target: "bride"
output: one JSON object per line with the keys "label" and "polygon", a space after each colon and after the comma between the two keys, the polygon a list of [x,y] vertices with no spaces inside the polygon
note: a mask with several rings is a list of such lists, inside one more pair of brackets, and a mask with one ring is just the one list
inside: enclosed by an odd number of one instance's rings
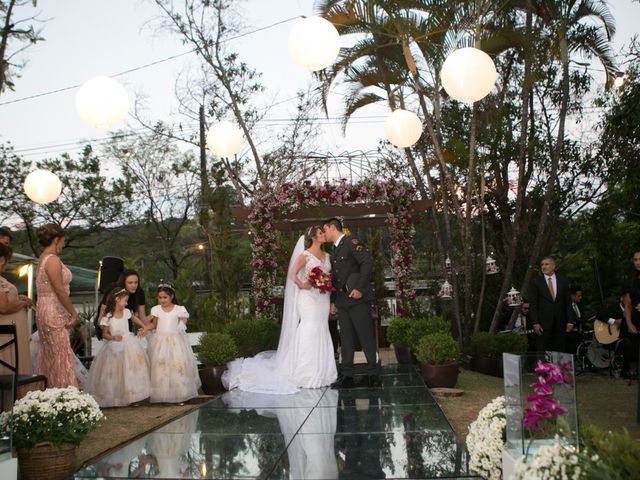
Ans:
{"label": "bride", "polygon": [[321,250],[321,245],[326,241],[322,226],[314,225],[301,236],[295,247],[289,264],[285,290],[282,325],[277,351],[262,352],[251,358],[242,358],[234,360],[227,365],[228,369],[222,377],[222,382],[227,389],[237,388],[244,391],[273,394],[293,394],[301,388],[317,388],[331,384],[337,379],[337,373],[332,343],[328,326],[328,319],[330,307],[330,293],[324,293],[311,285],[307,279],[310,272],[318,266],[325,273],[331,272],[330,256]]}

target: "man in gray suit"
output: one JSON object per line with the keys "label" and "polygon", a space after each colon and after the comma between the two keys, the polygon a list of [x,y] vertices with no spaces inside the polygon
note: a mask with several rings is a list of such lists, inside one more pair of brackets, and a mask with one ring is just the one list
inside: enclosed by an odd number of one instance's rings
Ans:
{"label": "man in gray suit", "polygon": [[333,218],[326,221],[323,227],[327,240],[335,244],[331,257],[334,292],[331,299],[331,314],[337,313],[340,331],[341,351],[341,374],[334,386],[336,387],[349,388],[353,386],[355,340],[357,335],[367,360],[368,385],[372,387],[380,386],[375,335],[371,313],[371,305],[374,299],[374,294],[370,284],[370,277],[373,266],[372,257],[358,238],[344,235],[340,220]]}

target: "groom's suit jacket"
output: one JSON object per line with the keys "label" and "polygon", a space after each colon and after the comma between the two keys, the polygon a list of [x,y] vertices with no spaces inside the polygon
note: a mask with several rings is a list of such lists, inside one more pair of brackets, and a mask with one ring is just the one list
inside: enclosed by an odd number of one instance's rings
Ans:
{"label": "groom's suit jacket", "polygon": [[[332,295],[332,301],[339,307],[346,307],[364,302],[371,302],[374,298],[374,293],[370,283],[370,277],[373,266],[373,260],[366,248],[356,237],[344,236],[333,250],[331,257],[333,285],[336,290]],[[357,300],[349,298],[349,294],[354,288],[363,293],[363,297]]]}

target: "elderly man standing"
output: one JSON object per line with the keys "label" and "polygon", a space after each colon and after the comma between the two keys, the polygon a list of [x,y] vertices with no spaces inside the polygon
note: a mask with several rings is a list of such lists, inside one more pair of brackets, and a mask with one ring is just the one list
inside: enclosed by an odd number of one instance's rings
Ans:
{"label": "elderly man standing", "polygon": [[542,274],[533,280],[529,291],[530,317],[535,333],[535,347],[538,352],[548,351],[565,352],[565,334],[573,330],[574,320],[569,284],[567,280],[556,275],[555,270],[556,266],[555,261],[552,257],[544,257],[540,265]]}

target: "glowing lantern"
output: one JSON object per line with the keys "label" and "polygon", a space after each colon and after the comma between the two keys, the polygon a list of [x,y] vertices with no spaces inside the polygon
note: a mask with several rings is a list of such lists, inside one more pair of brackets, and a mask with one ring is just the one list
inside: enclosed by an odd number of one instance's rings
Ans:
{"label": "glowing lantern", "polygon": [[400,109],[397,109],[388,116],[384,126],[384,132],[387,139],[394,145],[400,148],[405,148],[414,145],[419,139],[422,133],[422,123],[420,119],[415,113]]}
{"label": "glowing lantern", "polygon": [[519,291],[517,291],[513,286],[509,292],[508,292],[505,300],[507,306],[516,306],[521,305],[522,301],[522,299]]}
{"label": "glowing lantern", "polygon": [[121,123],[125,118],[128,112],[129,106],[129,98],[125,90],[120,83],[106,76],[98,76],[88,81],[80,87],[76,95],[76,108],[81,118],[90,125],[96,128],[107,129],[111,128]]}
{"label": "glowing lantern", "polygon": [[55,201],[60,196],[62,188],[62,183],[56,175],[48,170],[39,169],[31,172],[26,176],[24,183],[24,191],[29,198],[36,203],[41,204],[46,204]]}
{"label": "glowing lantern", "polygon": [[438,295],[441,299],[445,300],[449,300],[453,298],[453,294],[454,294],[452,285],[446,280],[445,280],[441,287],[439,292]]}
{"label": "glowing lantern", "polygon": [[242,132],[239,127],[229,122],[221,121],[211,127],[208,131],[206,138],[206,142],[208,149],[218,157],[232,157],[240,152],[243,144],[243,137]]}
{"label": "glowing lantern", "polygon": [[332,23],[321,17],[307,17],[298,21],[291,31],[288,38],[288,46],[290,54],[295,62],[305,68],[311,71],[316,71],[324,69],[333,64],[338,55],[340,47],[340,38],[338,32]]}
{"label": "glowing lantern", "polygon": [[482,99],[490,93],[494,86],[497,78],[497,73],[494,62],[489,55],[479,49],[467,47],[455,51],[446,58],[441,70],[441,79],[443,87],[451,97],[461,102],[472,103]]}
{"label": "glowing lantern", "polygon": [[499,273],[499,268],[495,259],[494,259],[490,256],[488,256],[486,260],[486,273],[487,275],[491,275]]}

